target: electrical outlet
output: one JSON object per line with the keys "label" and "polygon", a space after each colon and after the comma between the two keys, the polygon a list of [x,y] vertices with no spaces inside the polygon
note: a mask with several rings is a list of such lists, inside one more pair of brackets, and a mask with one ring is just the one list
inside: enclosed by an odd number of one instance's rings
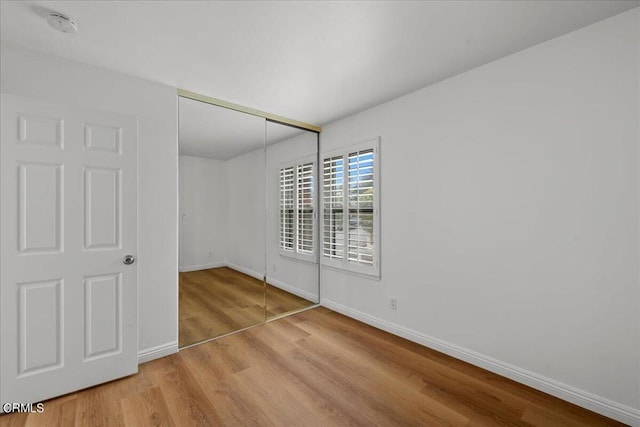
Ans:
{"label": "electrical outlet", "polygon": [[208,259],[211,259],[212,255],[212,252],[210,251],[208,251]]}
{"label": "electrical outlet", "polygon": [[396,310],[397,308],[397,299],[395,297],[391,297],[393,298],[390,298],[390,307],[392,310]]}
{"label": "electrical outlet", "polygon": [[273,272],[276,272],[276,266],[274,263],[273,268]]}

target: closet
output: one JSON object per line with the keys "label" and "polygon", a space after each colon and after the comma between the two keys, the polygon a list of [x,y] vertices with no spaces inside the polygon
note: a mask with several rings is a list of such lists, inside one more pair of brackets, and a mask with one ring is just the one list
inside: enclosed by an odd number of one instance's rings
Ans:
{"label": "closet", "polygon": [[319,303],[318,232],[318,136],[319,128],[187,92],[179,91],[179,346],[183,348],[231,333],[314,306]]}

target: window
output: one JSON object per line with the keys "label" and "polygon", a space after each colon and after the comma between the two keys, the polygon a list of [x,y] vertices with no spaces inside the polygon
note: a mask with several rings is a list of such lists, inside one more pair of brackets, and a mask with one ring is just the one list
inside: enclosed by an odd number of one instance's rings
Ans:
{"label": "window", "polygon": [[313,255],[314,251],[313,237],[314,233],[314,163],[312,162],[296,166],[296,189],[297,193],[296,204],[296,218],[297,232],[296,234],[297,252],[307,254]]}
{"label": "window", "polygon": [[378,181],[379,160],[377,155],[379,143],[377,139],[340,150],[327,153],[323,156],[322,233],[322,264],[329,266],[339,268],[357,273],[379,277],[379,234],[378,211],[379,198]]}
{"label": "window", "polygon": [[295,209],[294,194],[294,167],[280,169],[280,246],[281,250],[293,251],[295,238],[294,233],[294,213]]}
{"label": "window", "polygon": [[313,157],[288,164],[280,169],[279,199],[280,217],[280,254],[310,261],[315,261],[315,162]]}

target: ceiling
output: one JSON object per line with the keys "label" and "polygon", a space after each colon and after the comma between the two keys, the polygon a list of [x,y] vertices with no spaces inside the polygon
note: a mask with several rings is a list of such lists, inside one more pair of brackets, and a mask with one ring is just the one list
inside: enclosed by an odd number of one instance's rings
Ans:
{"label": "ceiling", "polygon": [[264,119],[243,113],[184,98],[179,98],[179,154],[226,160],[247,152],[262,148],[264,143],[265,127]]}
{"label": "ceiling", "polygon": [[[110,69],[313,124],[322,125],[502,57],[638,6],[638,1],[389,1],[369,2],[301,1],[297,2],[129,1],[1,1],[0,6],[0,41],[9,45],[15,45]],[[43,19],[50,9],[68,15],[77,21],[79,32],[71,35],[55,32]]]}

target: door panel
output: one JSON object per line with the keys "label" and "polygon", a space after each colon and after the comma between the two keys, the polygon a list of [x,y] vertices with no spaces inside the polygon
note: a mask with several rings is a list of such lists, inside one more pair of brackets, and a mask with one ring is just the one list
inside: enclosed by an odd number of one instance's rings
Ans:
{"label": "door panel", "polygon": [[121,169],[91,168],[84,168],[84,189],[83,193],[84,201],[84,241],[86,250],[105,249],[115,249],[120,247],[120,239],[121,235],[120,222],[121,209],[120,205],[121,195]]}
{"label": "door panel", "polygon": [[265,304],[264,283],[265,263],[264,250],[265,228],[264,209],[266,201],[264,191],[265,149],[265,119],[248,114],[181,97],[179,101],[179,175],[180,217],[179,344],[181,348],[265,322]]}
{"label": "door panel", "polygon": [[122,129],[119,127],[85,123],[85,133],[84,148],[89,151],[101,151],[121,154],[121,149]]}
{"label": "door panel", "polygon": [[62,363],[63,334],[62,329],[62,280],[50,280],[44,281],[18,284],[18,313],[19,345],[18,349],[19,361],[18,376],[29,375],[48,370],[60,368]]}
{"label": "door panel", "polygon": [[39,145],[62,149],[63,145],[64,133],[63,120],[55,117],[48,117],[40,115],[19,114],[18,115],[18,121],[19,143],[26,145]]}
{"label": "door panel", "polygon": [[85,300],[84,304],[85,314],[85,360],[98,357],[103,357],[121,351],[122,335],[121,303],[120,299],[121,291],[121,274],[116,274],[106,275],[84,278],[84,286]]}
{"label": "door panel", "polygon": [[319,303],[318,229],[317,208],[318,204],[317,173],[318,137],[316,133],[302,130],[273,122],[267,122],[266,130],[267,142],[267,165],[266,188],[267,195],[266,224],[267,245],[266,250],[267,273],[266,278],[267,285],[266,300],[267,320],[301,310]]}
{"label": "door panel", "polygon": [[137,252],[137,117],[54,105],[2,93],[1,127],[0,216],[2,239],[0,247],[0,352],[0,402],[36,402],[137,372],[137,264],[123,265],[123,257]]}
{"label": "door panel", "polygon": [[59,164],[48,164],[19,162],[18,167],[18,204],[19,216],[18,220],[19,250],[20,254],[41,254],[49,252],[62,252],[62,174],[63,166]]}

